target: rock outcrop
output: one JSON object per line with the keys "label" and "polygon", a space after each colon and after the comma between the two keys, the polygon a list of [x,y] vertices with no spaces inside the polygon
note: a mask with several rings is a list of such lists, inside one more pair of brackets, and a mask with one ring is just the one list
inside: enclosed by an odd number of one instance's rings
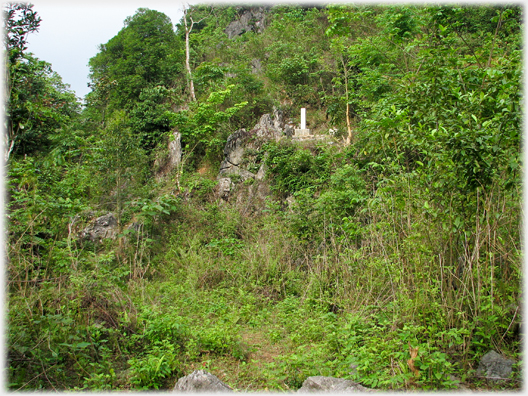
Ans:
{"label": "rock outcrop", "polygon": [[266,7],[252,7],[241,12],[238,20],[232,22],[226,27],[225,32],[230,40],[244,33],[250,31],[260,33],[265,29]]}
{"label": "rock outcrop", "polygon": [[264,114],[256,125],[249,132],[242,128],[229,136],[224,151],[224,159],[220,166],[219,179],[236,175],[243,181],[249,178],[254,178],[260,170],[262,165],[258,160],[256,154],[264,142],[271,140],[278,140],[282,137],[287,135],[288,131],[292,129],[291,126],[285,123],[282,111],[274,109],[273,114]]}
{"label": "rock outcrop", "polygon": [[192,373],[179,379],[175,385],[174,392],[233,392],[232,388],[231,388],[212,374],[204,370],[197,370]]}
{"label": "rock outcrop", "polygon": [[503,380],[508,378],[512,372],[512,368],[514,361],[506,358],[502,356],[493,350],[492,350],[483,356],[479,364],[476,374],[487,378],[491,380]]}
{"label": "rock outcrop", "polygon": [[180,165],[182,157],[181,136],[181,132],[174,130],[168,144],[168,149],[164,156],[157,158],[154,163],[156,177],[158,180],[164,177],[175,169]]}
{"label": "rock outcrop", "polygon": [[251,134],[244,129],[240,129],[228,137],[226,145],[224,149],[224,159],[220,165],[219,178],[223,178],[235,175],[239,176],[243,181],[250,177],[254,177],[254,173],[251,172],[243,167],[242,161],[245,153],[248,149],[253,149],[250,140]]}
{"label": "rock outcrop", "polygon": [[97,218],[89,225],[81,231],[81,238],[86,240],[90,240],[93,242],[100,242],[104,239],[110,238],[113,239],[117,236],[118,228],[117,220],[111,212],[105,215]]}
{"label": "rock outcrop", "polygon": [[225,200],[227,200],[230,192],[233,187],[233,184],[230,178],[226,177],[223,177],[218,179],[218,183],[215,189],[216,194],[221,198]]}
{"label": "rock outcrop", "polygon": [[314,392],[330,392],[334,393],[341,392],[349,393],[350,392],[372,392],[376,391],[363,386],[350,380],[339,378],[320,376],[313,376],[307,378],[303,383],[302,387],[297,391],[301,393]]}
{"label": "rock outcrop", "polygon": [[[269,187],[264,179],[266,170],[265,157],[260,151],[264,143],[273,140],[277,141],[283,137],[290,136],[293,129],[292,125],[285,122],[283,111],[274,108],[272,114],[264,114],[251,130],[240,129],[228,137],[224,150],[224,159],[221,164],[217,179],[218,183],[216,190],[217,196],[227,201],[234,190],[237,190],[237,203],[245,205],[247,209],[255,204],[262,203],[270,193]],[[242,183],[244,188],[239,187]]]}

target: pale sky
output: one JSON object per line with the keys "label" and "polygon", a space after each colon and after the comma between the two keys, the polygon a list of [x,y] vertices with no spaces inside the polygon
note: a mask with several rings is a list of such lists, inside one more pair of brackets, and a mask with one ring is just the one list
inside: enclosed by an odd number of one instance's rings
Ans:
{"label": "pale sky", "polygon": [[83,98],[90,90],[87,85],[89,81],[89,59],[97,54],[99,45],[106,43],[122,29],[124,21],[128,16],[132,16],[138,8],[148,8],[162,12],[168,16],[174,25],[179,22],[183,14],[183,2],[165,0],[149,1],[110,1],[93,0],[89,2],[79,1],[32,0],[33,8],[42,19],[39,32],[28,35],[28,51],[32,52],[36,57],[52,64],[52,69],[60,75],[65,83],[69,84],[79,98]]}

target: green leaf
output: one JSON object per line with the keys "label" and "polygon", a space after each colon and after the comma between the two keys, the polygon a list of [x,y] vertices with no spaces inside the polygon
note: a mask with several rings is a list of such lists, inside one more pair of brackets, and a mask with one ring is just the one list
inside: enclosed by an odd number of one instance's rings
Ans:
{"label": "green leaf", "polygon": [[80,342],[82,343],[75,344],[73,345],[77,348],[85,348],[91,345],[91,343],[87,342]]}

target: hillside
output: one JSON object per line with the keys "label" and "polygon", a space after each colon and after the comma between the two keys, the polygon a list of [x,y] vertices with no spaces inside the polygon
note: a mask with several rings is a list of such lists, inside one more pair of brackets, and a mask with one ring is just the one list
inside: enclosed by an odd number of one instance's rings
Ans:
{"label": "hillside", "polygon": [[[169,390],[178,379],[200,368],[210,371],[236,391],[286,391],[299,389],[307,377],[320,375],[349,379],[368,388],[383,390],[519,390],[522,385],[522,306],[521,137],[522,7],[506,5],[488,6],[331,5],[191,6],[179,22],[157,11],[140,7],[90,61],[90,91],[83,106],[49,65],[26,51],[25,39],[39,27],[38,9],[30,5],[10,4],[6,7],[6,132],[6,313],[7,389],[12,390]],[[488,379],[478,364],[491,349],[511,360],[507,378]],[[299,137],[301,107],[306,109],[307,138]]]}

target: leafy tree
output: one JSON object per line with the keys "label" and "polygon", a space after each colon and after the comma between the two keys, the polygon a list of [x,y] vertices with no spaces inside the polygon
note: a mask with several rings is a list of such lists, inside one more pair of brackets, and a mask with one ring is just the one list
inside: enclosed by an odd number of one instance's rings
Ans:
{"label": "leafy tree", "polygon": [[132,130],[139,142],[140,146],[149,152],[159,143],[162,136],[171,129],[169,112],[171,112],[171,107],[170,103],[171,93],[168,89],[163,86],[158,86],[150,88],[146,88],[141,91],[138,102],[130,113],[130,123]]}
{"label": "leafy tree", "polygon": [[6,97],[8,101],[6,108],[7,125],[5,139],[5,156],[6,162],[12,153],[21,154],[28,154],[40,151],[45,151],[49,145],[49,135],[70,121],[77,115],[80,108],[79,104],[75,96],[62,81],[60,77],[52,71],[51,65],[34,57],[26,52],[27,37],[29,33],[38,31],[40,19],[30,4],[22,4],[12,3],[6,6],[4,13],[6,33],[4,41],[6,53]]}
{"label": "leafy tree", "polygon": [[7,58],[9,63],[14,63],[24,53],[27,48],[27,36],[33,32],[37,32],[40,26],[41,20],[36,11],[33,10],[33,5],[28,3],[8,3],[4,10],[4,27],[5,31],[4,42],[5,48],[7,52]]}
{"label": "leafy tree", "polygon": [[182,69],[181,45],[174,32],[169,18],[162,13],[144,8],[139,8],[135,15],[126,19],[124,28],[106,44],[101,45],[99,53],[90,60],[91,76],[93,91],[88,96],[89,103],[100,104],[112,111],[116,109],[131,109],[140,99],[140,95],[143,89],[150,88],[157,86],[173,87],[175,79]]}
{"label": "leafy tree", "polygon": [[182,134],[182,141],[184,141],[186,146],[186,150],[191,150],[198,146],[203,152],[212,157],[218,156],[223,147],[230,132],[225,126],[229,124],[231,118],[247,105],[247,102],[238,103],[226,109],[224,104],[234,88],[234,85],[228,85],[225,89],[213,92],[212,91],[206,101],[193,103],[188,110],[184,110],[178,113],[173,113],[171,117],[173,126],[177,127]]}
{"label": "leafy tree", "polygon": [[27,154],[47,150],[50,145],[49,136],[58,129],[70,122],[79,115],[80,105],[74,94],[69,90],[69,86],[63,83],[59,75],[52,71],[51,65],[28,54],[24,54],[9,68],[11,87],[7,111],[7,135],[9,142],[9,150],[6,154],[7,159],[11,151],[17,154]]}
{"label": "leafy tree", "polygon": [[279,91],[283,91],[287,99],[297,106],[311,105],[317,108],[322,107],[321,94],[330,89],[331,81],[327,77],[328,66],[325,55],[328,44],[328,39],[324,34],[326,18],[321,10],[315,7],[278,6],[273,8],[272,19],[264,34],[265,51],[264,62],[267,77],[277,86]]}
{"label": "leafy tree", "polygon": [[132,133],[129,119],[124,111],[114,112],[106,128],[102,129],[94,146],[95,152],[92,158],[92,164],[100,182],[101,201],[110,209],[115,211],[119,227],[123,227],[123,212],[127,202],[131,200],[139,191],[139,186],[143,185],[147,171],[145,152],[139,145],[139,140]]}

